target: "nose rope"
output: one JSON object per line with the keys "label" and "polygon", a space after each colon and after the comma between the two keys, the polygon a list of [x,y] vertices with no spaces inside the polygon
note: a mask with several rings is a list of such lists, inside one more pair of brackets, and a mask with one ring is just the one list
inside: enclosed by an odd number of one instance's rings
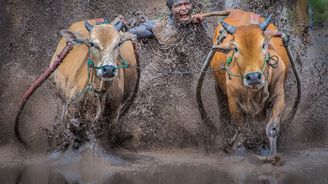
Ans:
{"label": "nose rope", "polygon": [[[99,67],[95,66],[95,65],[92,59],[91,60],[91,55],[90,46],[88,49],[88,59],[87,63],[88,77],[87,86],[86,88],[90,91],[94,91],[94,89],[91,84],[91,73],[92,69],[105,69],[105,66],[101,66]],[[112,66],[114,67],[114,71],[118,69],[125,69],[130,67],[128,63],[124,57],[119,54],[119,60],[121,64],[122,65],[116,66]]]}
{"label": "nose rope", "polygon": [[[247,76],[243,75],[234,74],[229,68],[233,60],[233,58],[235,53],[233,50],[232,56],[228,57],[225,64],[222,68],[222,70],[223,70],[228,73],[230,81],[231,80],[231,76],[232,77],[247,78],[245,77]],[[270,56],[269,51],[265,56],[263,64],[261,68],[261,73],[263,73],[265,69],[265,67],[269,62],[272,57]]]}
{"label": "nose rope", "polygon": [[[89,45],[88,50],[88,59],[87,64],[89,68],[99,69],[103,69],[106,67],[102,66],[99,67],[95,66],[95,65],[91,58],[91,50]],[[120,55],[119,54],[119,58],[122,64],[123,65],[115,66],[115,70],[121,68],[129,68],[129,65],[127,61]],[[96,21],[96,25],[107,24],[111,23],[107,20],[102,18],[101,19],[97,19]],[[89,69],[88,70],[89,72]]]}
{"label": "nose rope", "polygon": [[[128,63],[124,58],[124,57],[119,54],[119,58],[121,65],[117,66],[112,66],[116,69],[114,70],[122,68],[124,69],[125,68],[129,68],[129,64]],[[99,67],[95,66],[95,65],[92,59],[91,60],[91,55],[90,48],[89,46],[88,53],[89,53],[87,64],[89,68],[99,69],[103,69],[106,67],[102,66]]]}
{"label": "nose rope", "polygon": [[[96,91],[92,84],[92,74],[93,69],[102,69],[106,67],[102,67],[104,66],[98,67],[96,66],[91,58],[91,50],[89,46],[88,48],[88,52],[87,69],[88,73],[87,84],[85,88],[76,93],[73,97],[68,100],[66,104],[66,108],[63,113],[65,113],[67,109],[68,106],[74,101],[80,98],[87,92],[95,95],[97,96],[102,94],[101,93],[100,91]],[[129,65],[127,61],[120,55],[119,54],[119,58],[122,64],[122,65],[115,67],[115,70],[121,68],[129,68]],[[107,20],[101,19],[97,19],[96,22],[97,25],[104,24],[109,24],[109,21]]]}

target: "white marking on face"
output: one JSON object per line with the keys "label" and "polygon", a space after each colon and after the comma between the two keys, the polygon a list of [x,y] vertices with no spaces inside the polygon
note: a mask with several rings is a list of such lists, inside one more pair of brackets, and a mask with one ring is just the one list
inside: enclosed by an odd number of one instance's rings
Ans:
{"label": "white marking on face", "polygon": [[115,61],[118,56],[118,51],[119,51],[118,47],[120,40],[120,39],[118,36],[115,40],[114,38],[113,40],[105,50],[104,48],[103,55],[102,59],[103,63],[102,65],[112,65],[116,66]]}

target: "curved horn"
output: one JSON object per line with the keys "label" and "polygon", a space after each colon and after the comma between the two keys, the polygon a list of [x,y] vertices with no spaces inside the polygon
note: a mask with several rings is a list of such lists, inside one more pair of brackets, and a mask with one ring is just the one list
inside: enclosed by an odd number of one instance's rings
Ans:
{"label": "curved horn", "polygon": [[265,31],[271,22],[272,20],[273,14],[272,14],[268,16],[265,21],[260,24],[259,25],[260,29],[264,31]]}
{"label": "curved horn", "polygon": [[84,21],[85,28],[90,32],[93,28],[94,26],[89,23],[88,21]]}
{"label": "curved horn", "polygon": [[233,26],[228,24],[229,23],[223,22],[225,21],[220,21],[220,22],[223,27],[228,33],[232,35],[233,34],[236,32],[236,27]]}

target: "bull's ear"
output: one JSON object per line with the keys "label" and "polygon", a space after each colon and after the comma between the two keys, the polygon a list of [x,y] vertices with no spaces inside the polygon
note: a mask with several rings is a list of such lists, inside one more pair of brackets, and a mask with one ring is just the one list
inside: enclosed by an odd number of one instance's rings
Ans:
{"label": "bull's ear", "polygon": [[266,41],[268,42],[274,37],[281,37],[282,35],[282,33],[277,30],[267,30],[263,32],[263,35]]}
{"label": "bull's ear", "polygon": [[127,32],[123,33],[121,32],[119,33],[120,35],[120,44],[122,44],[126,41],[130,40],[131,41],[135,41],[137,40],[137,36],[134,34]]}
{"label": "bull's ear", "polygon": [[65,39],[73,44],[83,44],[87,41],[86,40],[83,36],[78,33],[74,33],[68,30],[65,29],[60,31],[61,34]]}

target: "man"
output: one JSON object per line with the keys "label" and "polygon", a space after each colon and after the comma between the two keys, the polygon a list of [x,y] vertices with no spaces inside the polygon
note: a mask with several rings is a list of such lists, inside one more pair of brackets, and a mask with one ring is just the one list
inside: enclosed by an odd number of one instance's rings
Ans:
{"label": "man", "polygon": [[[136,27],[129,29],[130,33],[135,35],[138,39],[155,37],[159,42],[152,47],[154,52],[150,62],[146,66],[141,69],[140,83],[138,96],[127,114],[121,121],[125,130],[133,135],[132,141],[128,142],[130,147],[156,148],[173,147],[204,146],[204,143],[208,141],[209,130],[203,123],[197,108],[197,104],[194,93],[198,75],[204,61],[211,47],[211,43],[204,21],[204,16],[200,14],[192,16],[192,4],[191,0],[167,0],[167,6],[172,11],[170,15],[160,20],[150,20]],[[124,18],[119,16],[120,21],[116,22],[116,27],[122,27]],[[222,15],[222,12],[216,12],[215,15]]]}
{"label": "man", "polygon": [[[167,0],[167,5],[171,12],[169,16],[161,20],[150,20],[136,27],[130,29],[127,31],[133,34],[138,38],[136,39],[156,37],[160,41],[158,42],[165,44],[171,39],[169,37],[173,36],[179,28],[179,27],[188,25],[189,24],[200,24],[206,18],[201,14],[191,15],[192,11],[192,4],[191,0]],[[120,31],[126,23],[123,16],[118,16],[116,20],[115,27]],[[219,11],[215,12],[211,12],[211,16],[218,16],[227,15],[227,11]]]}

